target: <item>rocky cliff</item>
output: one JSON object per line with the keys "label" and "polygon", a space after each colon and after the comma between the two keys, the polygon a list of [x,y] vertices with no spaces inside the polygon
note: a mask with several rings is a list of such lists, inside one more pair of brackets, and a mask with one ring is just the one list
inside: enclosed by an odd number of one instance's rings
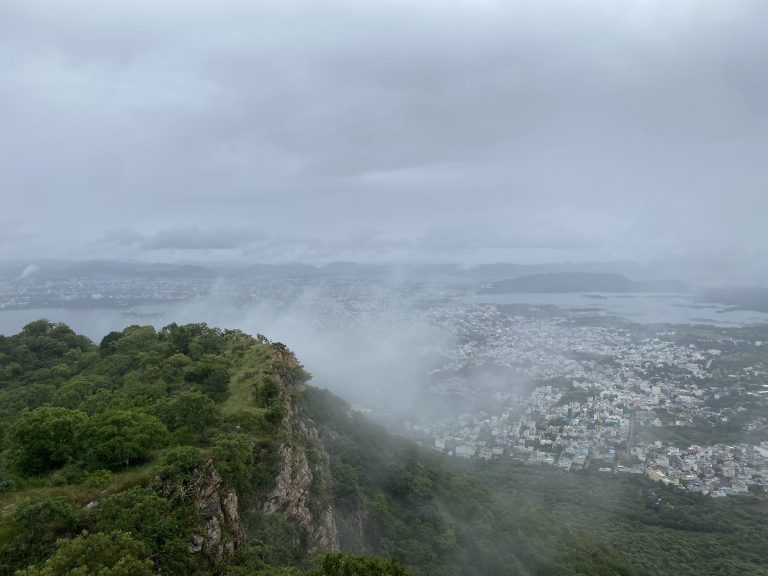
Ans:
{"label": "rocky cliff", "polygon": [[281,424],[283,441],[280,446],[280,469],[273,488],[264,505],[264,513],[280,513],[297,526],[307,538],[310,553],[325,550],[339,550],[339,543],[333,504],[328,494],[323,493],[323,487],[330,484],[330,468],[327,455],[315,425],[296,403],[295,399],[304,389],[303,379],[293,377],[300,365],[292,353],[283,349],[278,365],[274,367],[271,376],[279,388],[284,417]]}
{"label": "rocky cliff", "polygon": [[245,535],[240,520],[237,493],[232,489],[223,486],[222,479],[213,461],[209,458],[203,466],[194,472],[194,480],[188,488],[187,492],[193,503],[195,510],[204,522],[204,531],[199,534],[192,534],[189,546],[189,553],[201,555],[208,565],[219,565],[229,563],[245,542]]}

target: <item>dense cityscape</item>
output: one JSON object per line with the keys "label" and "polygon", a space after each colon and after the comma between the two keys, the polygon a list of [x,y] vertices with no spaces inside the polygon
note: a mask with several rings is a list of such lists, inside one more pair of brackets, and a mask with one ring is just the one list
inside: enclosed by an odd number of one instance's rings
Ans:
{"label": "dense cityscape", "polygon": [[[453,310],[439,319],[464,338],[444,372],[464,373],[488,364],[510,368],[534,382],[526,393],[493,392],[501,410],[496,412],[462,413],[458,417],[425,424],[407,424],[410,431],[432,438],[435,449],[458,456],[487,458],[508,457],[528,463],[553,465],[570,471],[594,466],[604,473],[646,474],[649,478],[715,496],[747,492],[750,486],[763,486],[768,476],[768,443],[763,440],[767,425],[765,408],[768,385],[760,383],[765,375],[763,340],[733,336],[726,331],[685,327],[589,326],[568,317],[533,318],[501,312],[498,307],[477,305]],[[475,395],[469,382],[457,376],[440,380],[431,388],[436,395]],[[692,434],[696,435],[696,442],[687,443]]]}
{"label": "dense cityscape", "polygon": [[[765,383],[768,333],[758,328],[729,328],[693,325],[647,325],[627,322],[594,306],[596,295],[589,295],[582,308],[475,302],[471,299],[476,287],[465,282],[389,283],[383,288],[370,278],[325,278],[320,281],[287,276],[241,275],[222,280],[206,277],[118,277],[108,274],[77,278],[36,278],[34,272],[23,278],[6,279],[0,286],[0,309],[19,312],[61,308],[84,309],[114,316],[114,323],[163,323],[174,320],[174,305],[202,298],[222,300],[237,311],[261,304],[299,311],[320,332],[344,335],[351,354],[363,355],[372,342],[358,338],[364,327],[380,339],[397,324],[414,323],[430,329],[410,352],[424,359],[412,372],[410,385],[425,402],[423,410],[394,408],[358,396],[356,407],[426,445],[451,456],[487,459],[508,458],[528,464],[556,466],[565,470],[595,469],[604,474],[642,474],[657,481],[716,496],[761,490],[768,480],[768,387]],[[318,385],[334,388],[319,365]]]}

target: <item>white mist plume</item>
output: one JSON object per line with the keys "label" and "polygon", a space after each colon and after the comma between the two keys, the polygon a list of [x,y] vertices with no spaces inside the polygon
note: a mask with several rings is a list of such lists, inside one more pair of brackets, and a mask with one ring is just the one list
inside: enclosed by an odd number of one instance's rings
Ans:
{"label": "white mist plume", "polygon": [[18,278],[21,279],[25,279],[39,271],[39,267],[33,264],[29,264],[23,269]]}

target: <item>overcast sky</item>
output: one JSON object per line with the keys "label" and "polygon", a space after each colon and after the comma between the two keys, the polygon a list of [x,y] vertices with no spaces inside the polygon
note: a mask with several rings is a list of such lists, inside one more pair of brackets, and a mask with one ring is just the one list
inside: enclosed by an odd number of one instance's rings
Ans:
{"label": "overcast sky", "polygon": [[326,262],[330,260],[516,262],[681,258],[729,260],[755,267],[768,262],[768,11],[766,0],[427,0],[379,1],[1,0],[0,11],[0,255],[2,259],[53,257],[279,261]]}

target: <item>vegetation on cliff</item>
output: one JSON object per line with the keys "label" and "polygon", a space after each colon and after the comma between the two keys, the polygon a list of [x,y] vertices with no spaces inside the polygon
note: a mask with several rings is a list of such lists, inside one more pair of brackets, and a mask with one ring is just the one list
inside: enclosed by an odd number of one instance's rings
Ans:
{"label": "vegetation on cliff", "polygon": [[202,324],[170,325],[158,331],[148,326],[134,326],[109,334],[97,345],[62,325],[41,320],[27,325],[18,335],[0,338],[0,439],[3,448],[0,463],[0,574],[52,575],[57,574],[273,574],[308,570],[313,574],[403,574],[404,569],[392,561],[324,554],[338,549],[330,502],[318,489],[331,483],[329,474],[324,478],[316,432],[293,407],[309,376],[286,346],[236,331],[222,331]]}
{"label": "vegetation on cliff", "polygon": [[97,574],[101,575],[188,574],[354,576],[513,574],[558,576],[680,574],[768,573],[761,551],[768,535],[756,513],[741,511],[729,504],[687,500],[678,493],[635,482],[588,475],[563,477],[560,473],[499,463],[457,465],[406,440],[393,437],[328,392],[305,386],[309,376],[286,346],[236,331],[223,331],[200,324],[155,328],[135,325],[108,335],[97,345],[61,325],[38,320],[11,337],[0,338],[0,575]]}

